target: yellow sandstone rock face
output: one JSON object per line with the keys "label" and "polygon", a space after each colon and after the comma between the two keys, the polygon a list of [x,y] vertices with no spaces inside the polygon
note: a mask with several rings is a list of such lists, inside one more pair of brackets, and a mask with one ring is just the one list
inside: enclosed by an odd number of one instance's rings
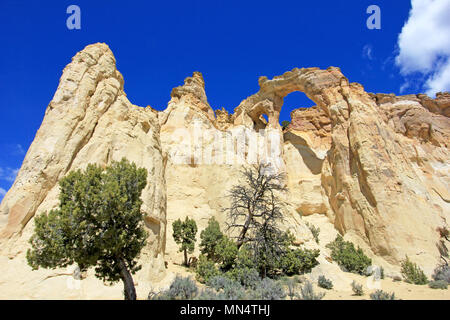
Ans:
{"label": "yellow sandstone rock face", "polygon": [[[145,298],[150,287],[166,284],[173,275],[164,268],[164,262],[179,263],[182,258],[172,237],[171,225],[174,220],[188,216],[196,220],[199,228],[198,237],[210,217],[215,216],[224,228],[227,216],[220,210],[227,205],[227,189],[240,182],[239,169],[258,160],[272,163],[272,169],[286,173],[286,182],[289,192],[281,195],[288,203],[283,228],[293,231],[297,242],[311,248],[321,248],[321,269],[334,270],[325,246],[338,232],[362,247],[375,262],[394,272],[398,271],[399,262],[407,255],[430,274],[440,260],[438,227],[448,227],[450,219],[450,152],[450,94],[443,93],[432,99],[424,95],[398,96],[366,93],[361,85],[349,82],[337,67],[321,70],[317,68],[294,69],[270,80],[265,77],[259,79],[260,91],[246,99],[230,114],[225,110],[213,110],[207,101],[204,79],[199,71],[185,79],[184,85],[173,89],[167,108],[161,112],[132,105],[123,91],[123,78],[116,68],[114,56],[106,44],[93,44],[80,51],[64,70],[58,88],[13,185],[0,205],[0,298],[122,298],[122,285],[104,286],[90,271],[83,281],[74,280],[72,269],[56,271],[43,270],[33,271],[26,265],[25,254],[33,227],[33,217],[56,206],[58,202],[58,180],[70,171],[94,162],[105,166],[112,161],[125,157],[148,170],[148,184],[142,196],[149,241],[140,260],[144,268],[136,275],[138,296]],[[291,123],[284,131],[278,123],[284,97],[294,91],[302,91],[317,104],[313,108],[293,110]],[[320,245],[316,244],[306,222],[320,224],[322,232]]]}

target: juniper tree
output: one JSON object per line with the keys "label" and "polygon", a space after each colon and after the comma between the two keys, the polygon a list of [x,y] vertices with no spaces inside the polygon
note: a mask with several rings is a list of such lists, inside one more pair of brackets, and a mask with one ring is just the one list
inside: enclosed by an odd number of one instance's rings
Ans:
{"label": "juniper tree", "polygon": [[191,253],[194,251],[196,239],[197,229],[196,221],[187,217],[184,222],[179,219],[173,222],[172,226],[173,228],[173,237],[175,241],[180,247],[179,251],[184,253],[184,265],[189,266],[187,254],[188,252]]}
{"label": "juniper tree", "polygon": [[200,245],[200,249],[201,253],[207,256],[207,258],[217,262],[218,258],[216,249],[219,242],[224,236],[220,229],[220,226],[217,220],[213,217],[208,220],[208,226],[201,232],[200,237],[201,241]]}
{"label": "juniper tree", "polygon": [[40,267],[53,269],[59,267],[63,267],[76,263],[82,271],[94,266],[97,278],[112,283],[122,280],[124,284],[124,297],[128,300],[136,300],[136,293],[132,275],[142,267],[137,264],[137,259],[141,250],[145,246],[147,235],[144,228],[144,219],[141,210],[142,201],[140,197],[142,191],[146,185],[147,173],[146,169],[138,167],[124,158],[119,162],[113,162],[106,170],[95,164],[89,164],[84,171],[80,170],[71,172],[59,182],[60,190],[59,207],[35,218],[35,226],[34,233],[30,239],[31,247],[27,252],[27,259],[29,264],[34,270]]}

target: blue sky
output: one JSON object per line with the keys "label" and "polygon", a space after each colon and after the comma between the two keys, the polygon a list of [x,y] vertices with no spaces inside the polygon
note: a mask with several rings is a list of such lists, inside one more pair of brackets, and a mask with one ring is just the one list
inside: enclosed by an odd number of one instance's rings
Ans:
{"label": "blue sky", "polygon": [[[319,67],[338,66],[351,82],[360,82],[369,92],[381,92],[403,94],[423,92],[427,89],[424,85],[431,71],[408,66],[407,61],[416,61],[407,54],[401,66],[395,60],[402,48],[398,37],[408,19],[411,6],[411,0],[383,1],[379,0],[253,1],[119,1],[17,1],[1,0],[0,5],[0,38],[2,43],[0,53],[0,194],[9,188],[40,125],[46,108],[53,96],[63,69],[77,52],[90,43],[106,42],[115,54],[119,71],[124,75],[126,93],[132,103],[143,106],[150,105],[159,110],[164,109],[169,101],[171,89],[183,83],[183,79],[196,71],[202,72],[205,79],[208,99],[214,109],[224,107],[231,111],[244,99],[258,90],[258,77],[264,75],[271,78],[295,67]],[[289,114],[294,108],[311,106],[312,102],[301,93],[293,93],[285,99],[281,120],[290,120]],[[73,3],[81,8],[81,30],[69,30],[66,26],[66,8]],[[367,7],[374,4],[381,8],[381,30],[370,30],[366,27]],[[446,4],[450,0],[412,0],[417,2],[436,1]],[[406,39],[407,44],[415,42],[414,37]]]}

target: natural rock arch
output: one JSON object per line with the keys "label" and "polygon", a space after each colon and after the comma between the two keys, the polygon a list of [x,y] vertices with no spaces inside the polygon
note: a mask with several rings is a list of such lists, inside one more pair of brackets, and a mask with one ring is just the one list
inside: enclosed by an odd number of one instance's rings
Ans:
{"label": "natural rock arch", "polygon": [[234,110],[233,119],[234,125],[244,125],[250,127],[261,121],[261,114],[267,114],[269,127],[276,128],[280,128],[279,119],[284,97],[293,92],[298,91],[303,92],[310,99],[329,114],[327,107],[342,99],[339,91],[342,85],[348,86],[348,80],[342,74],[339,68],[334,67],[330,67],[324,71],[318,68],[304,68],[300,69],[296,68],[270,80],[264,76],[259,78],[259,82],[260,90],[255,94],[242,101],[238,107]]}

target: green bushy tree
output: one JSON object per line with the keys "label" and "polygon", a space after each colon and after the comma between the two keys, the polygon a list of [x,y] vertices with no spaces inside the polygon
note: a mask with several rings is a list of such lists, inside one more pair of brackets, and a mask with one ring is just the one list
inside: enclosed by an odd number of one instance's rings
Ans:
{"label": "green bushy tree", "polygon": [[208,226],[201,232],[200,237],[201,241],[200,246],[200,250],[203,255],[206,255],[207,258],[216,262],[218,258],[217,256],[216,249],[218,243],[224,236],[220,229],[219,223],[217,221],[213,216],[208,222]]}
{"label": "green bushy tree", "polygon": [[84,171],[80,170],[71,172],[59,182],[60,189],[59,204],[58,208],[35,218],[35,226],[34,233],[30,239],[31,247],[27,252],[27,262],[34,270],[40,267],[51,268],[63,267],[76,263],[82,271],[94,266],[98,278],[112,283],[122,280],[124,284],[124,293],[125,299],[137,299],[132,275],[141,268],[136,261],[146,242],[147,235],[145,231],[143,221],[141,193],[146,185],[147,171],[143,168],[137,168],[135,164],[123,159],[119,162],[114,162],[105,169],[90,163]]}
{"label": "green bushy tree", "polygon": [[173,229],[173,237],[176,243],[180,246],[179,251],[184,253],[184,264],[189,267],[188,257],[187,253],[191,253],[194,251],[196,239],[197,230],[197,226],[195,220],[186,217],[185,221],[181,221],[181,219],[174,221],[172,225]]}
{"label": "green bushy tree", "polygon": [[224,270],[229,270],[234,264],[237,257],[238,251],[237,245],[231,240],[228,237],[224,236],[218,241],[215,251],[215,254],[219,263],[221,263],[221,268]]}

